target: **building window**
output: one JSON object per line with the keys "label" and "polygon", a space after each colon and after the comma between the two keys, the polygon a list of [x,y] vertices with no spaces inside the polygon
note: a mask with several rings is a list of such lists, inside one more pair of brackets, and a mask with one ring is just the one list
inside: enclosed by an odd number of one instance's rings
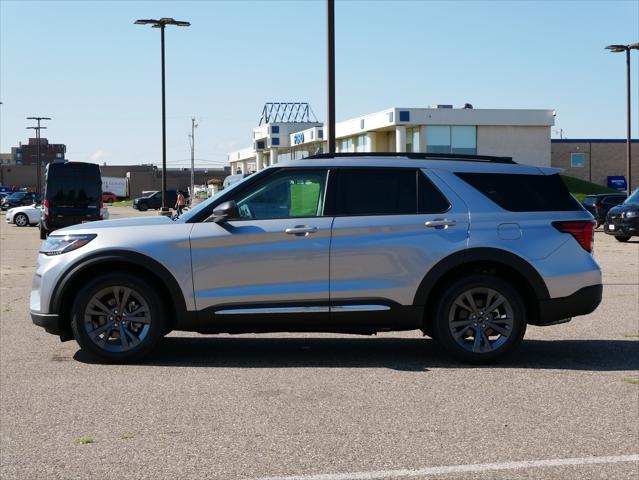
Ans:
{"label": "building window", "polygon": [[572,153],[570,154],[571,158],[571,168],[584,168],[585,166],[585,153]]}
{"label": "building window", "polygon": [[364,119],[360,119],[360,129],[364,129],[365,127],[365,121]]}
{"label": "building window", "polygon": [[340,140],[339,142],[340,148],[340,153],[350,153],[354,152],[354,147],[353,140],[350,136],[349,138],[345,138]]}
{"label": "building window", "polygon": [[279,134],[280,131],[279,126],[275,125],[273,126],[271,126],[271,133],[274,134]]}
{"label": "building window", "polygon": [[323,130],[321,129],[319,130],[318,131],[318,137],[319,139],[323,139]]}
{"label": "building window", "polygon": [[419,152],[419,134],[420,128],[418,127],[406,128],[406,152],[410,153],[413,152]]}
{"label": "building window", "polygon": [[63,158],[63,154],[61,153],[56,153],[56,158],[61,159]]}
{"label": "building window", "polygon": [[257,148],[259,149],[263,149],[265,148],[265,144],[264,141],[258,141],[257,144]]}
{"label": "building window", "polygon": [[280,139],[276,137],[275,137],[271,139],[271,145],[278,146],[280,145]]}
{"label": "building window", "polygon": [[402,122],[406,122],[410,121],[410,112],[408,111],[400,111],[399,114],[399,121]]}
{"label": "building window", "polygon": [[356,137],[356,151],[359,152],[364,152],[368,151],[366,149],[367,139],[366,135],[360,135]]}
{"label": "building window", "polygon": [[428,153],[437,153],[468,154],[472,155],[476,154],[476,126],[426,126],[426,148]]}

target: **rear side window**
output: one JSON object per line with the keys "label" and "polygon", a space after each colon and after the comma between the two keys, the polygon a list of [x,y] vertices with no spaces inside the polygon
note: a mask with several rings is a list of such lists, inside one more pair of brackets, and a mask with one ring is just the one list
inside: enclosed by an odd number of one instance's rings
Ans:
{"label": "rear side window", "polygon": [[583,209],[579,203],[568,191],[558,174],[548,175],[475,173],[457,173],[456,175],[461,178],[505,210],[517,212],[554,211],[575,211]]}
{"label": "rear side window", "polygon": [[596,197],[590,197],[586,196],[584,200],[584,204],[590,206],[594,206],[596,203]]}
{"label": "rear side window", "polygon": [[433,213],[446,211],[450,206],[447,200],[422,172],[414,169],[384,168],[372,169],[359,168],[355,169],[340,169],[337,189],[335,214],[348,216],[365,215],[399,215],[423,213]]}

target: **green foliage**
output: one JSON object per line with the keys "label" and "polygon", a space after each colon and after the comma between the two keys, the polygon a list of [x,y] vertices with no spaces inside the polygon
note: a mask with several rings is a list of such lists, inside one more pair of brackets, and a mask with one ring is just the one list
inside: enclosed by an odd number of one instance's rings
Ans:
{"label": "green foliage", "polygon": [[618,191],[613,189],[573,177],[561,175],[562,180],[570,192],[582,203],[585,197],[585,196],[590,194],[613,193],[618,193]]}

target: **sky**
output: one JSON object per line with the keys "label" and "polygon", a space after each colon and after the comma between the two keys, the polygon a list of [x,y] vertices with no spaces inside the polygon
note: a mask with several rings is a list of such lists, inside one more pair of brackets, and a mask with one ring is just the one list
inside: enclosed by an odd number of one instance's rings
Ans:
{"label": "sky", "polygon": [[[189,135],[192,116],[196,118],[196,166],[216,168],[225,164],[227,152],[250,146],[265,101],[308,101],[320,122],[325,120],[326,94],[325,2],[321,0],[275,1],[36,1],[0,0],[0,147],[3,153],[29,138],[27,116],[52,116],[42,135],[54,143],[65,143],[69,160],[114,164],[161,163],[160,42],[158,30],[132,24],[138,18],[171,17],[192,22],[191,28],[166,27],[167,164],[171,167],[190,165]],[[473,104],[475,108],[540,108],[556,110],[555,138],[562,127],[564,138],[625,138],[625,62],[623,54],[611,54],[603,48],[609,44],[639,42],[639,1],[336,1],[336,108],[337,122],[390,107],[425,107],[438,104]],[[639,135],[639,51],[633,51],[633,138]]]}

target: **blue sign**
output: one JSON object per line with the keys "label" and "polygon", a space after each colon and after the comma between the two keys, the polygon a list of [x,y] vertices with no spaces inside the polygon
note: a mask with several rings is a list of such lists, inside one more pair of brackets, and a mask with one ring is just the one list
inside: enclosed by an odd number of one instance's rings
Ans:
{"label": "blue sign", "polygon": [[626,180],[624,176],[608,176],[607,179],[608,187],[613,189],[620,190],[626,190],[627,188],[627,184]]}
{"label": "blue sign", "polygon": [[304,143],[305,140],[304,133],[299,133],[294,135],[294,144],[297,145]]}

